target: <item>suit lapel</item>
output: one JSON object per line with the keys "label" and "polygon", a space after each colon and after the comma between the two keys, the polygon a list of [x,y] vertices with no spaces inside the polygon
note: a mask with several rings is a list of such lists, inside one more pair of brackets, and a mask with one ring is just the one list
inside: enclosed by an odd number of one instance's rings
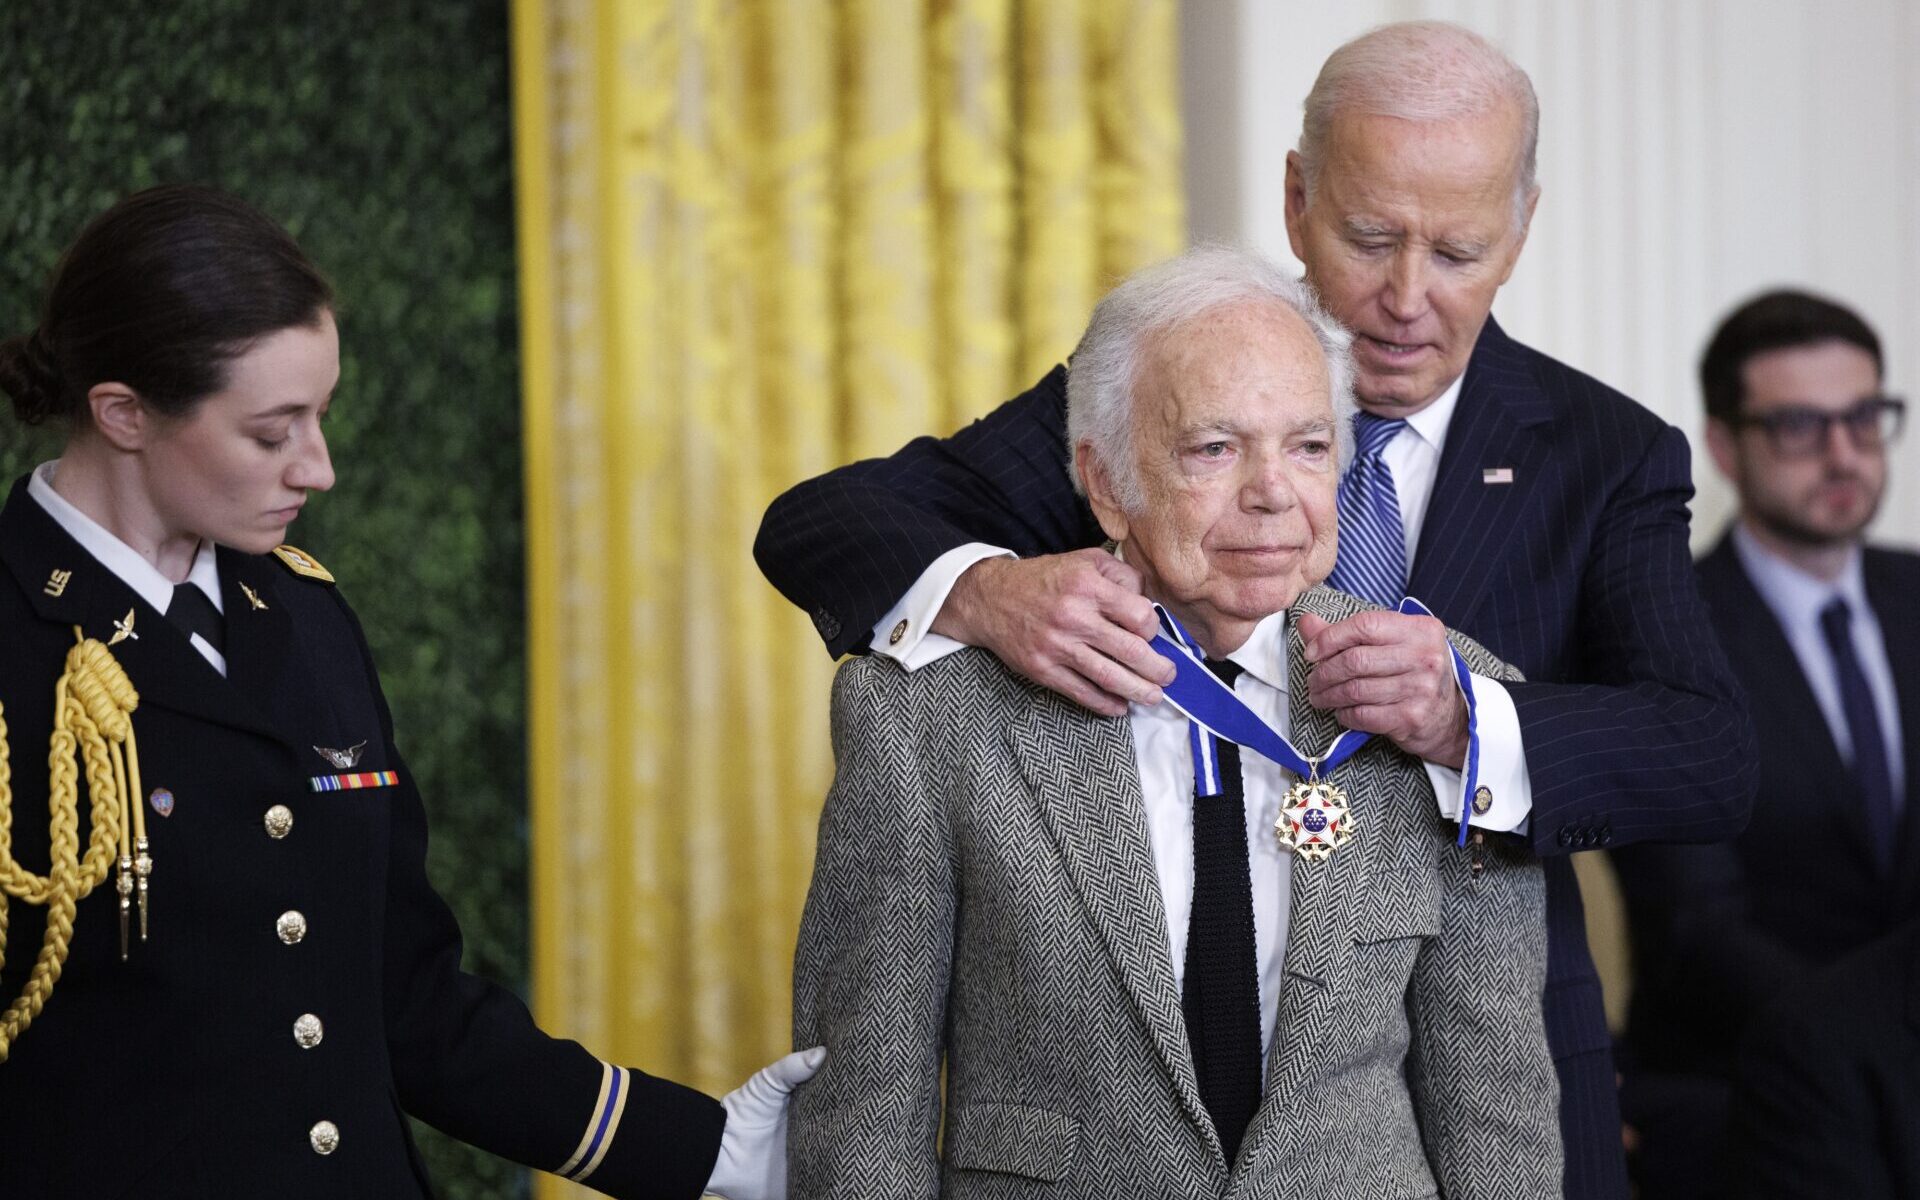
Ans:
{"label": "suit lapel", "polygon": [[1010,743],[1087,913],[1137,1008],[1181,1100],[1218,1155],[1223,1153],[1200,1095],[1168,948],[1166,915],[1145,826],[1144,807],[1129,723],[1097,717],[1038,691],[1009,729]]}
{"label": "suit lapel", "polygon": [[1888,614],[1903,614],[1913,598],[1901,594],[1901,581],[1884,568],[1891,564],[1869,549],[1863,563],[1868,597],[1878,619],[1893,680],[1898,709],[1905,777],[1904,798],[1893,861],[1894,901],[1898,912],[1913,912],[1915,896],[1920,887],[1920,765],[1920,626]]}
{"label": "suit lapel", "polygon": [[[1356,816],[1355,839],[1319,863],[1295,857],[1292,863],[1284,982],[1261,1101],[1244,1144],[1266,1154],[1277,1148],[1276,1129],[1293,1096],[1320,1068],[1320,1035],[1338,1016],[1335,996],[1351,943],[1352,907],[1363,883],[1365,839],[1377,834],[1367,798],[1380,784],[1370,755],[1362,755],[1337,768],[1330,777],[1346,791]],[[1342,732],[1332,716],[1307,704],[1307,671],[1300,636],[1290,615],[1287,629],[1289,740],[1306,755],[1322,754]],[[1300,596],[1293,611],[1310,611],[1332,622],[1358,609],[1321,586]]]}
{"label": "suit lapel", "polygon": [[[0,519],[0,555],[41,618],[63,626],[76,626],[87,636],[106,644],[139,695],[141,705],[162,707],[215,723],[275,736],[274,729],[260,709],[243,702],[238,692],[195,650],[183,634],[73,540],[28,493],[24,479],[15,488]],[[55,571],[67,573],[57,595],[50,592]],[[127,625],[131,631],[117,642],[112,639]]]}
{"label": "suit lapel", "polygon": [[[1451,627],[1468,628],[1513,534],[1538,507],[1531,504],[1546,474],[1554,469],[1550,442],[1543,429],[1552,412],[1518,349],[1490,316],[1471,358],[1449,426],[1410,575],[1408,593],[1420,598]],[[1511,471],[1511,483],[1487,483],[1482,472],[1499,468]]]}
{"label": "suit lapel", "polygon": [[1699,566],[1703,587],[1719,627],[1730,632],[1729,642],[1741,648],[1733,657],[1748,694],[1762,699],[1770,711],[1762,724],[1776,741],[1784,741],[1777,754],[1810,782],[1807,795],[1831,795],[1828,808],[1860,857],[1863,870],[1873,869],[1866,820],[1847,767],[1796,653],[1777,617],[1744,571],[1729,532]]}

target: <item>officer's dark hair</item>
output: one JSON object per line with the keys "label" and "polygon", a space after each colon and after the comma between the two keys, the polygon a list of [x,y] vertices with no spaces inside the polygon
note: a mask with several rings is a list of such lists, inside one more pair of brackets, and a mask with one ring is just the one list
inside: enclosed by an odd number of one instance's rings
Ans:
{"label": "officer's dark hair", "polygon": [[1768,352],[1836,341],[1856,346],[1873,357],[1877,377],[1884,369],[1880,340],[1859,314],[1833,301],[1801,291],[1782,289],[1764,293],[1739,306],[1721,322],[1708,344],[1698,368],[1708,416],[1729,423],[1737,421],[1744,396],[1743,372],[1748,360]]}
{"label": "officer's dark hair", "polygon": [[122,382],[153,409],[178,416],[225,386],[229,363],[259,338],[291,327],[315,327],[334,302],[330,285],[285,230],[253,207],[221,191],[198,185],[166,185],[131,194],[91,221],[55,267],[37,329],[0,341],[0,388],[11,396],[16,417],[30,426],[54,417],[76,427],[87,424],[89,391],[101,382]]}

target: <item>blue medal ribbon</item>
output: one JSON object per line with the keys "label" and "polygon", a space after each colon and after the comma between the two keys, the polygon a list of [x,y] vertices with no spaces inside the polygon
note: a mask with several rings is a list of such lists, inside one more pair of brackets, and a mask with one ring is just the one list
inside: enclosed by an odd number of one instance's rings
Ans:
{"label": "blue medal ribbon", "polygon": [[[1307,757],[1259,716],[1205,665],[1203,654],[1177,620],[1158,604],[1154,607],[1166,632],[1154,635],[1149,645],[1175,666],[1176,679],[1162,689],[1167,700],[1190,719],[1190,741],[1197,795],[1220,795],[1217,739],[1223,738],[1260,754],[1307,781],[1323,777],[1352,757],[1374,735],[1360,730],[1345,730],[1318,759]],[[1477,783],[1479,756],[1476,703],[1469,671],[1461,654],[1449,644],[1456,683],[1467,704],[1469,741],[1465,763],[1457,845],[1466,844]],[[1407,596],[1397,608],[1403,615],[1433,615],[1420,601]]]}

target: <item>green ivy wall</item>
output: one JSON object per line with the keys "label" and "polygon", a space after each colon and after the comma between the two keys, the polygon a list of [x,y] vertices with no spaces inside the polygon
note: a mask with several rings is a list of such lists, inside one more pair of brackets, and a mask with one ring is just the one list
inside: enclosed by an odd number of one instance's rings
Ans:
{"label": "green ivy wall", "polygon": [[[341,301],[343,372],[329,428],[339,485],[311,505],[289,537],[328,564],[359,612],[375,650],[409,764],[421,781],[434,831],[430,871],[466,930],[466,967],[524,990],[527,956],[522,526],[506,0],[161,0],[144,4],[0,0],[0,336],[30,328],[53,261],[86,221],[122,194],[161,182],[198,181],[234,190],[286,224],[334,282]],[[460,1199],[525,1195],[525,1172],[421,1128],[421,1141],[443,1196]],[[9,415],[0,420],[0,474],[7,483],[58,449],[49,432],[24,433]]]}

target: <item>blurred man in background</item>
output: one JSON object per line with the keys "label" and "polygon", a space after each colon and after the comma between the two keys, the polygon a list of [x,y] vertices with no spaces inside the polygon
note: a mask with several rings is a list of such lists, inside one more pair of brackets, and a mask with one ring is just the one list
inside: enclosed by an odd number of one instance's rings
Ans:
{"label": "blurred man in background", "polygon": [[1920,556],[1864,544],[1887,483],[1887,448],[1903,427],[1904,405],[1884,393],[1881,343],[1862,317],[1844,306],[1800,292],[1776,291],[1757,297],[1728,315],[1709,343],[1700,367],[1713,461],[1738,490],[1740,513],[1697,570],[1713,623],[1749,698],[1759,743],[1760,788],[1750,827],[1737,841],[1718,845],[1637,847],[1614,854],[1632,925],[1636,977],[1628,1037],[1626,1119],[1639,1133],[1638,1167],[1645,1199],[1713,1196],[1722,1185],[1727,1083],[1750,1018],[1811,968],[1844,955],[1920,916],[1920,823],[1912,819],[1920,760],[1920,624],[1911,617],[1920,589]]}

